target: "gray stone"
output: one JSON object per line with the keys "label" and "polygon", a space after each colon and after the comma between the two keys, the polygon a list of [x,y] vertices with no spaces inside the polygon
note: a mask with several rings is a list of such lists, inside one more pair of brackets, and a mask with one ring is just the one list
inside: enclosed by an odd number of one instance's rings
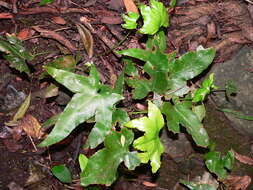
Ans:
{"label": "gray stone", "polygon": [[[237,89],[237,94],[228,98],[226,97],[224,92],[216,92],[214,98],[219,108],[228,108],[237,111],[241,112],[245,115],[253,115],[253,72],[249,70],[253,70],[253,50],[248,47],[244,47],[230,60],[226,62],[222,63],[215,64],[211,70],[211,72],[215,73],[215,84],[221,88],[218,89],[224,89],[225,85],[228,80],[232,80],[235,82]],[[249,135],[253,135],[253,121],[246,120],[237,118],[233,115],[228,113],[224,113],[228,118],[235,125],[233,125],[238,131]]]}

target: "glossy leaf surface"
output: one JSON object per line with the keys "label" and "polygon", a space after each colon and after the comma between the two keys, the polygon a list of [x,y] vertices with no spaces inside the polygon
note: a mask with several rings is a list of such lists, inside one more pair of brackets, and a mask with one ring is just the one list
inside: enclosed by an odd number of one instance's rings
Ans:
{"label": "glossy leaf surface", "polygon": [[129,145],[132,143],[134,136],[133,132],[125,128],[120,132],[112,131],[105,139],[104,144],[105,148],[101,149],[89,158],[87,165],[83,172],[81,174],[81,186],[87,186],[91,184],[104,184],[108,186],[112,184],[116,180],[117,174],[117,169],[120,163],[124,162],[125,166],[129,169],[132,170],[141,163],[138,157],[136,152],[129,152]]}
{"label": "glossy leaf surface", "polygon": [[212,62],[214,58],[215,54],[215,50],[211,48],[207,49],[200,49],[200,47],[197,51],[189,52],[185,54],[179,58],[174,62],[172,62],[172,66],[170,78],[169,83],[170,90],[176,90],[173,94],[177,96],[181,96],[185,94],[189,91],[189,88],[186,83],[188,80],[192,79],[197,76],[205,70]]}
{"label": "glossy leaf surface", "polygon": [[71,183],[72,181],[71,173],[70,172],[68,168],[63,165],[56,165],[58,166],[54,166],[51,170],[54,176],[58,178],[61,182],[66,183]]}
{"label": "glossy leaf surface", "polygon": [[205,79],[202,84],[200,88],[197,89],[195,93],[193,98],[193,102],[197,102],[204,101],[205,98],[209,93],[210,95],[211,89],[216,88],[217,88],[214,84],[214,75],[213,73],[209,75],[209,78]]}
{"label": "glossy leaf surface", "polygon": [[26,63],[26,61],[30,61],[34,58],[29,52],[22,44],[20,40],[14,36],[10,35],[8,35],[7,38],[7,40],[0,36],[0,51],[4,52],[5,53],[3,56],[6,60],[10,62],[10,66],[16,69],[21,72],[26,72],[24,73],[30,74],[30,71]]}
{"label": "glossy leaf surface", "polygon": [[139,7],[144,21],[144,25],[142,27],[139,31],[143,34],[148,34],[152,35],[156,33],[159,29],[161,27],[168,27],[169,23],[168,13],[166,9],[162,3],[158,1],[154,0],[150,0],[150,2],[151,6],[141,5]]}
{"label": "glossy leaf surface", "polygon": [[125,124],[125,126],[131,128],[135,128],[141,131],[145,132],[143,136],[138,138],[134,142],[134,148],[143,152],[137,154],[140,158],[142,163],[147,163],[150,159],[151,163],[152,171],[154,174],[160,167],[161,163],[160,159],[161,155],[164,151],[164,147],[160,140],[159,135],[160,130],[164,125],[164,120],[162,115],[158,107],[156,107],[153,103],[149,102],[148,105],[148,117],[144,117],[137,119],[132,120],[129,122]]}
{"label": "glossy leaf surface", "polygon": [[137,21],[139,17],[139,14],[134,12],[129,12],[128,15],[125,15],[125,13],[122,17],[125,23],[123,24],[122,25],[123,28],[128,29],[136,29],[137,25]]}
{"label": "glossy leaf surface", "polygon": [[224,179],[226,178],[228,174],[228,170],[230,170],[233,168],[234,162],[234,155],[232,151],[230,151],[225,155],[227,156],[222,157],[220,152],[213,151],[209,151],[205,156],[205,163],[210,172],[215,173],[218,177],[220,179]]}
{"label": "glossy leaf surface", "polygon": [[180,133],[180,124],[184,126],[189,134],[190,134],[195,142],[198,146],[207,147],[209,144],[209,138],[207,133],[203,126],[198,117],[187,105],[183,103],[179,103],[175,105],[173,105],[169,102],[165,102],[163,105],[162,109],[162,113],[166,115],[168,129],[176,133]]}
{"label": "glossy leaf surface", "polygon": [[79,75],[66,71],[57,69],[50,67],[47,68],[48,73],[55,78],[58,82],[62,84],[73,92],[76,93],[60,115],[56,123],[54,128],[51,132],[47,137],[39,146],[48,146],[56,143],[62,140],[70,134],[79,124],[84,122],[94,116],[96,123],[90,134],[88,138],[87,145],[94,148],[103,141],[105,137],[109,132],[111,128],[112,124],[112,115],[113,105],[117,102],[122,99],[121,95],[115,93],[105,92],[98,92],[101,86],[99,82],[99,76],[97,71],[95,67],[93,66],[90,71],[90,76],[86,77]]}

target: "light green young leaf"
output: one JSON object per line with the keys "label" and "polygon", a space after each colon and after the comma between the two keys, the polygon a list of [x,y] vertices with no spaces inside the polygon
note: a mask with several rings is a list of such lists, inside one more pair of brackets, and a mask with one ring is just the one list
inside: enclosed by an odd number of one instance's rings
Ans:
{"label": "light green young leaf", "polygon": [[10,66],[16,69],[21,72],[26,72],[24,73],[30,74],[30,71],[26,63],[26,61],[30,61],[34,58],[26,48],[22,46],[22,44],[20,40],[14,36],[12,35],[8,35],[7,38],[7,40],[0,36],[0,51],[4,52],[4,53],[3,57],[8,61],[10,62]]}
{"label": "light green young leaf", "polygon": [[180,184],[181,183],[183,184],[191,190],[217,190],[217,188],[208,184],[200,184],[193,182],[186,181],[184,180],[180,180]]}
{"label": "light green young leaf", "polygon": [[183,103],[179,103],[174,105],[166,101],[162,107],[162,113],[166,115],[168,129],[176,133],[180,133],[180,124],[184,126],[189,134],[190,134],[195,142],[198,146],[207,147],[209,144],[209,138],[207,133],[203,126],[198,117],[187,105]]}
{"label": "light green young leaf", "polygon": [[138,149],[139,150],[143,152],[137,154],[140,158],[142,163],[146,163],[150,160],[151,161],[152,173],[155,173],[160,167],[161,163],[160,159],[161,155],[164,151],[164,147],[160,140],[159,135],[160,130],[164,125],[164,120],[162,115],[159,109],[153,103],[149,102],[148,103],[148,117],[144,117],[137,119],[132,120],[125,124],[125,126],[131,128],[135,128],[146,133],[143,136],[139,138],[134,141],[134,148]]}
{"label": "light green young leaf", "polygon": [[82,173],[84,171],[88,163],[88,159],[84,154],[80,154],[78,159],[79,161],[79,163],[81,171]]}
{"label": "light green young leaf", "polygon": [[225,157],[222,157],[220,152],[213,151],[209,151],[205,156],[205,163],[210,172],[215,173],[218,177],[221,180],[226,178],[228,174],[228,170],[230,170],[233,168],[234,162],[235,160],[234,155],[232,151],[229,151]]}
{"label": "light green young leaf", "polygon": [[128,15],[122,15],[122,17],[125,23],[123,24],[122,25],[123,28],[128,29],[136,29],[137,25],[137,21],[139,17],[139,14],[134,12],[129,12]]}
{"label": "light green young leaf", "polygon": [[172,66],[170,78],[169,83],[170,90],[176,90],[173,94],[177,96],[181,96],[189,92],[189,87],[187,87],[187,81],[192,79],[197,76],[205,70],[212,62],[214,58],[215,54],[215,50],[211,48],[206,49],[202,49],[198,48],[197,51],[189,52],[185,54],[179,58],[174,62],[172,62]]}
{"label": "light green young leaf", "polygon": [[141,5],[139,7],[144,21],[144,25],[142,27],[139,31],[143,34],[148,34],[152,35],[156,33],[159,29],[161,27],[168,27],[169,23],[168,13],[166,9],[162,3],[155,0],[150,0],[150,2],[151,6]]}
{"label": "light green young leaf", "polygon": [[129,147],[133,140],[134,136],[133,132],[125,128],[123,128],[120,132],[112,131],[105,139],[104,143],[105,147],[97,152],[89,158],[88,163],[85,169],[81,174],[81,186],[87,186],[91,184],[103,184],[109,186],[116,180],[117,174],[117,169],[120,163],[124,162],[125,166],[129,169],[132,170],[141,163],[138,157],[136,152],[129,152]]}
{"label": "light green young leaf", "polygon": [[214,73],[213,73],[209,75],[209,78],[205,79],[202,84],[201,87],[196,90],[194,94],[193,101],[194,102],[199,102],[204,101],[205,97],[209,94],[210,94],[211,90],[217,87],[214,84]]}
{"label": "light green young leaf", "polygon": [[71,183],[72,181],[71,173],[70,172],[68,168],[63,165],[56,165],[58,166],[54,166],[51,170],[54,176],[58,178],[61,182],[66,183]]}
{"label": "light green young leaf", "polygon": [[48,67],[47,70],[51,76],[52,76],[60,83],[72,91],[76,93],[60,115],[56,123],[54,128],[51,132],[47,137],[39,146],[48,146],[58,142],[62,140],[66,137],[80,124],[95,116],[96,123],[89,136],[87,141],[87,145],[94,148],[104,140],[105,136],[109,133],[112,126],[112,112],[114,104],[123,98],[121,95],[115,93],[107,92],[98,92],[101,86],[99,82],[98,72],[95,67],[91,67],[90,76],[86,77],[79,75],[66,71]]}

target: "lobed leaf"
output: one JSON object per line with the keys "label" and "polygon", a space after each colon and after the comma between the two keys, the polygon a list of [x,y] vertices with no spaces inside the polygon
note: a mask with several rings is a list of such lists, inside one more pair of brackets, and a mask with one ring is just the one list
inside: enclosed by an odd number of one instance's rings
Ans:
{"label": "lobed leaf", "polygon": [[137,119],[132,120],[125,124],[126,127],[131,128],[135,128],[141,131],[145,132],[144,136],[140,137],[134,141],[134,148],[135,148],[141,151],[143,151],[137,155],[140,157],[142,163],[147,163],[150,159],[151,163],[152,171],[154,174],[160,167],[161,163],[160,159],[161,155],[164,151],[164,147],[160,140],[159,135],[160,130],[164,125],[164,120],[162,115],[159,109],[153,103],[149,102],[148,103],[148,117],[144,117]]}
{"label": "lobed leaf", "polygon": [[95,67],[91,67],[90,76],[86,77],[79,75],[66,71],[48,67],[47,69],[50,75],[51,75],[59,82],[69,89],[76,93],[60,115],[57,120],[55,126],[51,132],[43,142],[38,146],[48,146],[56,143],[62,140],[66,137],[80,124],[94,116],[95,116],[96,123],[89,136],[87,141],[87,145],[94,148],[104,140],[105,136],[109,133],[112,126],[112,117],[113,105],[117,102],[123,98],[120,94],[112,93],[107,91],[103,92],[98,92],[101,86],[99,82],[99,78],[98,73]]}
{"label": "lobed leaf", "polygon": [[151,6],[141,5],[139,6],[140,10],[142,16],[144,21],[144,25],[142,27],[139,31],[143,34],[148,34],[152,35],[156,33],[158,31],[160,27],[168,27],[169,23],[169,21],[168,14],[166,9],[162,3],[155,0],[151,0],[150,2]]}
{"label": "lobed leaf", "polygon": [[207,147],[209,144],[209,138],[207,133],[203,126],[198,117],[187,105],[183,103],[179,103],[175,105],[173,105],[169,102],[165,102],[162,107],[162,113],[166,115],[168,129],[176,133],[180,133],[180,124],[184,126],[189,134],[190,134],[195,142],[198,146]]}
{"label": "lobed leaf", "polygon": [[137,27],[137,21],[139,17],[139,14],[134,12],[128,12],[128,15],[122,15],[122,17],[125,23],[123,24],[122,25],[123,28],[128,29],[136,29]]}
{"label": "lobed leaf", "polygon": [[205,70],[212,62],[214,58],[215,54],[215,50],[211,48],[206,49],[202,49],[198,48],[197,51],[191,52],[189,52],[185,54],[172,63],[171,73],[169,83],[170,90],[176,90],[173,94],[177,96],[181,96],[189,92],[189,87],[187,87],[187,81],[192,79],[197,76]]}
{"label": "lobed leaf", "polygon": [[91,184],[103,184],[108,186],[112,184],[116,179],[118,165],[123,162],[128,169],[132,170],[140,164],[140,160],[135,152],[129,152],[129,147],[133,140],[134,136],[133,132],[125,128],[120,132],[112,131],[105,139],[104,144],[105,148],[101,149],[89,158],[86,168],[82,171],[81,176],[81,186],[87,186]]}

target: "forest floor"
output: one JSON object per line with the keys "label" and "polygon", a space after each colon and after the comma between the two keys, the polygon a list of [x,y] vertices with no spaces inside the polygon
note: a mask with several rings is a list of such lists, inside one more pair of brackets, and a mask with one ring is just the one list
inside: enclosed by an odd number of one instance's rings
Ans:
{"label": "forest floor", "polygon": [[[59,91],[57,97],[46,98],[45,89],[54,80],[50,79],[39,79],[43,71],[43,66],[61,56],[65,56],[64,60],[65,64],[71,64],[72,57],[66,56],[74,54],[80,57],[77,67],[79,73],[85,72],[84,63],[93,62],[99,70],[101,81],[107,84],[114,85],[117,78],[121,72],[124,64],[121,56],[115,51],[136,47],[144,47],[140,33],[129,33],[120,26],[123,22],[121,16],[125,11],[125,6],[122,0],[58,0],[51,4],[40,6],[38,0],[0,0],[0,37],[9,34],[16,34],[22,40],[24,45],[33,55],[37,54],[34,59],[27,63],[33,74],[30,78],[25,74],[9,67],[9,63],[0,56],[0,190],[45,190],[82,189],[77,182],[80,171],[77,159],[77,155],[81,152],[91,155],[94,150],[82,150],[81,144],[85,141],[90,127],[78,128],[65,141],[48,148],[39,148],[35,146],[42,140],[30,138],[21,127],[6,125],[13,117],[26,96],[31,92],[32,96],[31,103],[24,119],[23,123],[37,122],[41,124],[51,117],[61,112],[72,96],[67,91]],[[170,25],[166,32],[168,52],[176,51],[178,56],[195,49],[200,45],[206,47],[214,47],[217,53],[213,64],[221,64],[231,58],[245,45],[252,48],[253,36],[253,4],[242,0],[179,0],[176,7],[170,11]],[[129,172],[123,167],[119,168],[120,177],[111,187],[99,186],[93,188],[122,190],[131,189],[183,190],[187,189],[179,184],[179,179],[193,179],[202,175],[206,169],[202,160],[201,151],[197,150],[188,139],[187,134],[179,137],[169,133],[169,137],[164,137],[162,141],[172,143],[176,150],[168,150],[163,157],[161,170],[158,174],[152,175],[149,167],[144,166],[140,167],[134,172]],[[210,133],[210,137],[216,139],[220,145],[220,150],[225,151],[232,148],[244,155],[252,156],[253,152],[252,137],[246,134],[242,134],[234,129],[224,114],[215,110],[212,102],[207,102],[207,117],[205,125]],[[77,180],[75,184],[65,185],[60,182],[50,172],[51,167],[59,164],[66,164],[73,174],[73,178]],[[92,56],[88,56],[77,28],[77,24],[89,25],[93,41]],[[243,167],[238,163],[235,174],[253,176],[252,167]],[[130,98],[130,92],[129,97],[123,104],[131,110],[136,110],[136,102]],[[164,5],[169,6],[169,1],[163,0]],[[253,189],[252,184],[248,189]],[[49,133],[48,129],[43,132]]]}

